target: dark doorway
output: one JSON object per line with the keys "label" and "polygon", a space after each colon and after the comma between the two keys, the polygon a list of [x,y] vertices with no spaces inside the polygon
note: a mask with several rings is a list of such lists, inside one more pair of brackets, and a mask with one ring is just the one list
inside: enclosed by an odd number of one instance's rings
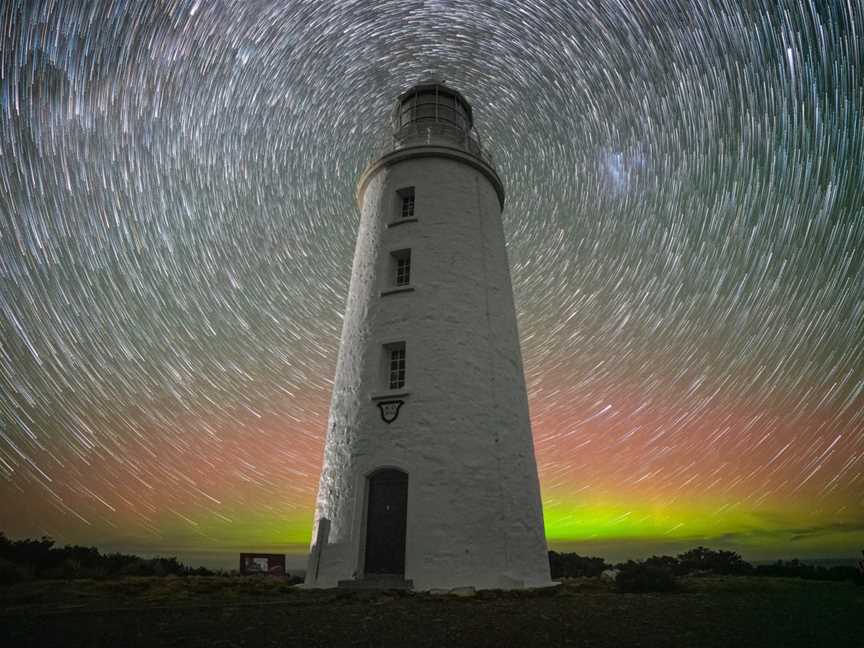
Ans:
{"label": "dark doorway", "polygon": [[365,574],[391,574],[404,575],[405,567],[405,546],[406,530],[408,474],[396,469],[382,469],[375,472],[369,477],[368,502],[366,527]]}

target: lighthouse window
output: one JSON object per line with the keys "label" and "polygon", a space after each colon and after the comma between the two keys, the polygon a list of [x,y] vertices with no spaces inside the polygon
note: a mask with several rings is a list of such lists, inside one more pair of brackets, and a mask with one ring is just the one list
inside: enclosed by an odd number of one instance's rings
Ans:
{"label": "lighthouse window", "polygon": [[414,187],[407,187],[397,191],[397,195],[399,196],[400,212],[401,218],[414,218],[415,200],[415,196]]}
{"label": "lighthouse window", "polygon": [[387,385],[389,389],[399,389],[403,388],[405,384],[406,358],[405,343],[387,344],[385,348],[388,354],[388,378]]}
{"label": "lighthouse window", "polygon": [[395,281],[395,286],[406,286],[410,284],[411,256],[411,249],[406,249],[391,253],[392,261],[392,265]]}

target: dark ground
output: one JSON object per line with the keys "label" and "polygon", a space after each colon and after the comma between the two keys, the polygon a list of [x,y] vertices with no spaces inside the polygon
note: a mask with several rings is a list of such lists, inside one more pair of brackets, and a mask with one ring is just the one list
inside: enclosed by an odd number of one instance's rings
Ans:
{"label": "dark ground", "polygon": [[698,648],[720,646],[742,648],[749,646],[864,648],[864,587],[843,583],[774,578],[708,577],[683,579],[681,591],[665,594],[623,594],[598,579],[572,580],[555,589],[526,592],[481,592],[469,598],[390,592],[303,591],[276,580],[233,577],[160,578],[130,578],[114,581],[39,581],[0,588],[0,643],[4,648],[16,646],[121,646],[204,646],[211,648],[242,646],[483,646],[506,647],[593,646],[615,648],[627,646]]}

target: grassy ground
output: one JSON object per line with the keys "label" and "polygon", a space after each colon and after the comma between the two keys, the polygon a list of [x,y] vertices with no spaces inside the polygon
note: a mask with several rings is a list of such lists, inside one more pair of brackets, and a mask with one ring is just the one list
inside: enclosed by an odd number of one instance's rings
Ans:
{"label": "grassy ground", "polygon": [[43,581],[0,588],[0,643],[4,646],[143,646],[206,646],[210,648],[241,646],[540,646],[657,647],[772,646],[812,648],[864,647],[864,588],[853,584],[768,578],[714,577],[684,579],[681,590],[671,594],[623,594],[614,591],[611,585],[592,578],[570,581],[557,588],[531,592],[481,592],[469,598],[390,592],[304,591],[270,579],[189,577],[185,578],[129,578],[117,581]]}

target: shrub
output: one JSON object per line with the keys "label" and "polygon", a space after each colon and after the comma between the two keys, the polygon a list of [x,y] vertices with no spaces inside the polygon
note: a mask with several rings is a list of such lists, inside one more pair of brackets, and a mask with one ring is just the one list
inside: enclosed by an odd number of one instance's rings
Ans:
{"label": "shrub", "polygon": [[67,558],[60,564],[40,571],[40,577],[50,579],[98,578],[104,574],[95,566],[87,565],[73,558]]}
{"label": "shrub", "polygon": [[684,574],[696,571],[709,571],[716,574],[731,575],[739,575],[753,573],[753,566],[742,559],[738,553],[730,551],[716,551],[701,546],[681,554],[677,558],[679,565],[675,573]]}
{"label": "shrub", "polygon": [[755,574],[761,576],[784,577],[800,578],[810,580],[842,581],[847,580],[856,581],[856,568],[849,566],[836,566],[826,567],[804,563],[797,559],[786,561],[780,560],[768,565],[760,565],[755,568]]}
{"label": "shrub", "polygon": [[212,573],[204,568],[193,570],[185,566],[174,557],[145,559],[135,556],[116,553],[103,555],[96,548],[71,545],[59,548],[54,546],[54,540],[44,536],[39,539],[10,540],[0,531],[0,584],[35,578],[61,579],[136,576],[180,576],[192,573],[206,575]]}
{"label": "shrub", "polygon": [[16,564],[4,558],[0,558],[0,585],[10,585],[20,582],[27,581],[32,579],[32,570],[26,566]]}
{"label": "shrub", "polygon": [[549,555],[551,578],[572,577],[597,577],[605,570],[610,568],[603,558],[595,557],[584,557],[574,553],[558,553],[550,550]]}
{"label": "shrub", "polygon": [[629,561],[619,566],[619,572],[616,578],[616,587],[623,592],[667,592],[676,590],[679,585],[671,569],[667,566]]}
{"label": "shrub", "polygon": [[644,561],[644,565],[667,569],[676,575],[681,573],[681,564],[677,558],[670,556],[662,555],[664,556],[652,556]]}
{"label": "shrub", "polygon": [[112,573],[122,577],[129,576],[143,577],[144,576],[153,576],[153,571],[149,567],[145,560],[138,558],[133,561],[129,561],[114,569]]}

